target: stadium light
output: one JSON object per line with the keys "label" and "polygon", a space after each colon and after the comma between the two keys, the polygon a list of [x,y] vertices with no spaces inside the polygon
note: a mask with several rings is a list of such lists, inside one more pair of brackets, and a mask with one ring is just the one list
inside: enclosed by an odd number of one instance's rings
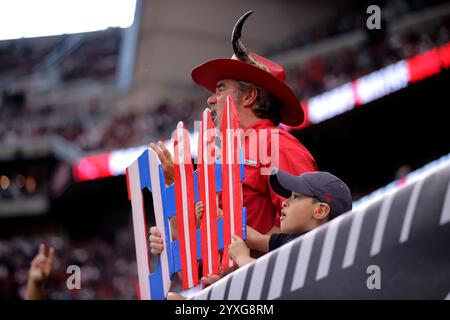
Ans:
{"label": "stadium light", "polygon": [[0,1],[0,40],[58,35],[97,31],[113,27],[127,28],[133,23],[136,4],[136,0],[41,0],[37,1],[31,0],[9,0],[11,1]]}

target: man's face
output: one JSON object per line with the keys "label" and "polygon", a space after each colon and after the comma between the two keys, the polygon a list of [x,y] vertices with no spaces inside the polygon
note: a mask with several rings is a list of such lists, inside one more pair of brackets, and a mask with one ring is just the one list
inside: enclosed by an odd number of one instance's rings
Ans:
{"label": "man's face", "polygon": [[226,98],[228,95],[232,97],[236,105],[236,107],[239,111],[239,102],[240,92],[239,87],[237,81],[228,79],[224,79],[218,81],[216,85],[216,92],[208,98],[207,102],[212,112],[212,117],[216,128],[220,128],[221,123],[222,121],[223,111],[226,104]]}
{"label": "man's face", "polygon": [[312,197],[305,196],[299,193],[293,192],[291,197],[283,201],[280,219],[280,227],[282,232],[291,234],[303,232],[310,230],[313,221],[313,217],[315,209],[319,206],[319,202],[314,202]]}

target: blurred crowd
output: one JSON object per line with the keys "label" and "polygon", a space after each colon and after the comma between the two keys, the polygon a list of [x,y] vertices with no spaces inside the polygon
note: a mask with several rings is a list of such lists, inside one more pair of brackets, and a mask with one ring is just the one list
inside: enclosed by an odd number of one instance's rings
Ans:
{"label": "blurred crowd", "polygon": [[[0,299],[24,299],[27,287],[27,280],[31,262],[38,252],[40,243],[44,243],[55,248],[55,257],[52,270],[45,287],[47,299],[63,300],[74,299],[136,299],[137,270],[135,258],[135,251],[131,226],[124,226],[117,229],[115,239],[106,240],[103,236],[85,238],[81,241],[72,239],[64,232],[60,232],[49,234],[42,234],[17,236],[10,239],[0,239]],[[81,282],[81,288],[70,290],[67,285],[67,280],[73,272],[67,272],[67,268],[72,265],[80,266]]]}
{"label": "blurred crowd", "polygon": [[3,76],[11,74],[17,77],[24,76],[28,76],[40,71],[49,63],[57,63],[61,81],[68,82],[79,79],[91,78],[94,79],[104,79],[114,77],[116,69],[116,62],[119,52],[121,36],[121,32],[119,28],[112,28],[104,31],[81,34],[56,36],[41,38],[24,38],[19,41],[15,40],[8,40],[0,41],[0,75]]}
{"label": "blurred crowd", "polygon": [[101,103],[94,99],[81,108],[74,110],[62,110],[56,106],[47,106],[43,108],[36,109],[28,105],[23,108],[19,115],[7,116],[6,109],[0,109],[0,117],[6,121],[0,121],[0,139],[3,143],[13,145],[22,140],[53,135],[57,135],[73,143],[83,151],[94,151],[109,150],[141,144],[145,144],[154,139],[169,138],[178,121],[183,120],[190,130],[193,129],[193,122],[200,119],[200,115],[207,103],[196,98],[190,101],[186,101],[179,105],[167,103],[162,103],[153,109],[141,110],[135,110],[131,112],[111,114],[111,109],[107,103]]}
{"label": "blurred crowd", "polygon": [[[301,48],[310,45],[310,44],[348,32],[360,29],[365,23],[368,16],[366,12],[367,2],[361,2],[360,7],[351,9],[347,7],[345,15],[340,12],[326,22],[321,22],[288,38],[281,41],[277,45],[266,52],[267,55],[274,55],[288,50]],[[403,15],[415,12],[427,7],[435,6],[447,2],[443,0],[433,0],[429,1],[415,0],[389,0],[391,1],[377,2],[382,11],[382,18],[384,22],[388,24],[394,21]]]}
{"label": "blurred crowd", "polygon": [[306,65],[293,68],[287,72],[289,83],[299,97],[306,100],[314,96],[337,87],[353,80],[403,59],[406,59],[431,49],[445,44],[450,41],[450,16],[440,26],[419,31],[409,31],[387,37],[384,41],[365,42],[357,47],[341,50],[329,55],[312,57]]}
{"label": "blurred crowd", "polygon": [[[79,107],[64,108],[57,105],[35,106],[32,101],[26,101],[20,111],[11,113],[6,107],[0,108],[0,141],[11,145],[22,139],[56,134],[73,143],[84,151],[103,151],[146,144],[150,141],[169,138],[178,121],[183,121],[191,131],[194,121],[200,119],[201,113],[206,106],[206,94],[201,97],[196,97],[180,103],[164,102],[156,106],[150,106],[145,110],[137,110],[131,106],[126,113],[114,113],[109,103],[94,99]],[[378,41],[366,41],[355,47],[345,48],[327,55],[311,57],[307,63],[287,68],[287,81],[301,100],[305,100],[388,65],[446,43],[450,40],[450,20],[448,16],[441,24],[415,31],[411,30],[388,36]],[[93,45],[82,46],[71,54],[73,59],[65,59],[61,65],[63,79],[69,79],[113,74],[114,55],[120,41],[117,33],[114,41],[104,43],[96,38],[101,35],[93,35],[83,42]],[[335,27],[326,32],[320,32],[320,27],[302,34],[302,41],[290,41],[297,47],[350,30],[356,25],[347,21],[356,21],[360,24],[359,18],[350,14],[334,23]],[[383,15],[393,19],[415,8],[420,8],[420,3],[400,1],[391,2],[383,11]],[[281,44],[279,49],[286,50],[292,47]]]}

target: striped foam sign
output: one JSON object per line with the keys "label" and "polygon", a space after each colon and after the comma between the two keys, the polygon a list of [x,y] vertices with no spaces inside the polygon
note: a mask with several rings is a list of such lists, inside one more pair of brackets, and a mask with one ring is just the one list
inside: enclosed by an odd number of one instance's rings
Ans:
{"label": "striped foam sign", "polygon": [[[181,122],[177,125],[174,142],[174,183],[166,187],[162,166],[157,154],[151,149],[145,150],[126,170],[128,196],[131,201],[137,263],[140,299],[164,299],[169,291],[174,274],[181,271],[184,290],[199,285],[199,260],[202,261],[203,275],[219,274],[220,266],[220,250],[227,249],[233,234],[241,236],[245,235],[246,210],[242,205],[242,181],[244,177],[243,157],[236,108],[230,96],[224,109],[224,120],[220,130],[229,136],[222,139],[222,159],[216,159],[216,139],[214,127],[209,109],[203,112],[198,145],[198,168],[194,171],[190,148],[189,133]],[[151,191],[156,225],[161,232],[164,248],[158,258],[156,270],[150,270],[148,239],[149,226],[146,220],[144,201],[142,193],[144,187]],[[204,209],[199,229],[196,224],[195,205],[200,199]],[[176,219],[176,229],[177,239],[173,239],[169,219]],[[222,195],[223,211],[223,218],[219,214],[217,195]],[[226,267],[231,266],[227,251],[222,258],[222,264]]]}

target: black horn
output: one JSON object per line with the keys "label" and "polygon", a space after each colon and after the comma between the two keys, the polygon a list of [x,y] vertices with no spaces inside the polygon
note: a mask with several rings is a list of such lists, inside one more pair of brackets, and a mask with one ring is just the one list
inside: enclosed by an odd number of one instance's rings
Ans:
{"label": "black horn", "polygon": [[267,67],[260,63],[256,60],[250,56],[248,51],[241,39],[241,33],[243,25],[246,20],[253,12],[253,10],[249,11],[239,18],[234,27],[232,33],[231,41],[232,41],[233,50],[238,60],[249,63],[267,71]]}

